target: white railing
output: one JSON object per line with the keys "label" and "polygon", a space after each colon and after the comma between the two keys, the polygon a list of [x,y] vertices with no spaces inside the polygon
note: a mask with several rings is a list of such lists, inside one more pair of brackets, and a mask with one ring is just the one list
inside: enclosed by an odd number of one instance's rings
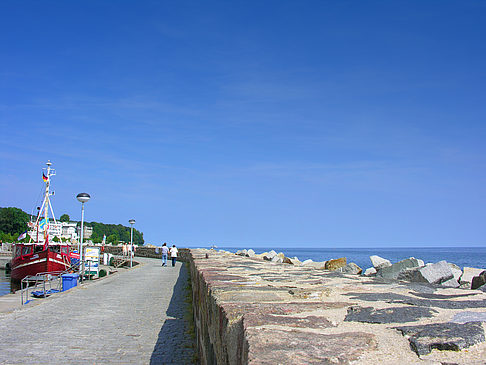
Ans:
{"label": "white railing", "polygon": [[[62,290],[62,285],[61,276],[62,272],[54,272],[50,273],[40,273],[35,275],[31,275],[27,276],[21,280],[21,304],[23,305],[29,302],[29,293],[37,297],[47,297]],[[24,299],[24,294],[25,296],[25,302]]]}
{"label": "white railing", "polygon": [[[64,271],[60,271],[39,273],[35,275],[31,275],[24,277],[21,281],[21,304],[23,305],[29,302],[29,290],[32,295],[39,297],[47,297],[55,293],[62,291],[62,275],[69,273],[74,270],[79,268],[79,264],[77,265],[73,265]],[[26,300],[24,302],[24,292]]]}

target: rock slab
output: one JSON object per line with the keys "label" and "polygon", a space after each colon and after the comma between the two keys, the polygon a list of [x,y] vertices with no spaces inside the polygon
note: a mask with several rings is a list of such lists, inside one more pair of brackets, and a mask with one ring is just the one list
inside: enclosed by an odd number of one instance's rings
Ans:
{"label": "rock slab", "polygon": [[476,312],[464,311],[466,312],[462,312],[458,313],[453,317],[452,322],[457,323],[478,322],[486,322],[486,312]]}
{"label": "rock slab", "polygon": [[337,269],[336,272],[340,272],[346,274],[360,275],[362,273],[362,269],[357,265],[358,264],[352,263],[347,264],[347,265]]}
{"label": "rock slab", "polygon": [[482,271],[478,276],[473,277],[471,285],[471,289],[477,289],[486,284],[486,271]]}
{"label": "rock slab", "polygon": [[376,255],[372,255],[371,257],[370,255],[370,260],[374,268],[378,270],[384,268],[384,267],[388,267],[392,265],[390,261],[381,257]]}
{"label": "rock slab", "polygon": [[372,268],[367,268],[364,273],[364,276],[372,276],[376,275],[377,271],[374,267],[370,267]]}
{"label": "rock slab", "polygon": [[464,267],[462,276],[461,277],[459,283],[462,284],[470,285],[472,282],[473,277],[480,275],[485,269],[466,267]]}
{"label": "rock slab", "polygon": [[333,335],[319,334],[310,335],[309,333],[292,330],[291,331],[271,329],[261,329],[251,328],[246,331],[249,342],[252,344],[248,351],[248,363],[257,364],[348,364],[354,361],[358,361],[361,355],[371,350],[375,349],[377,345],[373,335],[368,333],[354,332]]}
{"label": "rock slab", "polygon": [[404,336],[408,337],[411,347],[419,356],[429,354],[433,349],[459,351],[481,342],[485,342],[485,335],[481,322],[468,322],[463,324],[448,322],[416,326],[412,326],[396,327]]}
{"label": "rock slab", "polygon": [[429,308],[412,306],[408,307],[396,307],[381,309],[376,309],[372,307],[351,306],[348,310],[347,314],[344,320],[348,322],[381,323],[403,323],[416,321],[425,318],[433,317],[433,314],[438,312]]}
{"label": "rock slab", "polygon": [[431,284],[439,284],[448,280],[453,279],[454,275],[450,267],[446,261],[441,261],[434,264],[429,264],[412,272],[411,281],[416,282],[423,282]]}
{"label": "rock slab", "polygon": [[377,274],[378,277],[384,277],[382,278],[392,279],[396,280],[401,272],[411,268],[413,268],[421,266],[419,260],[412,257],[407,259],[406,259],[391,265],[392,266],[385,267],[379,270]]}

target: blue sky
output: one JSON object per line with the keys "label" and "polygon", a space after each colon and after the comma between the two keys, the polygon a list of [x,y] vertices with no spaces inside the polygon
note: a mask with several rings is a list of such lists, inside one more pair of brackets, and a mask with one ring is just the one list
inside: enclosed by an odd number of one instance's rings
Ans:
{"label": "blue sky", "polygon": [[80,206],[74,195],[87,191],[93,198],[86,204],[86,220],[128,225],[128,219],[134,218],[148,243],[170,242],[182,246],[204,246],[214,243],[221,246],[268,247],[486,246],[486,3],[480,1],[140,1],[4,1],[0,6],[0,164],[4,175],[0,182],[0,206],[17,206],[29,212],[34,210],[42,184],[41,169],[48,158],[56,169],[54,209],[58,216],[66,212],[74,219],[80,219]]}

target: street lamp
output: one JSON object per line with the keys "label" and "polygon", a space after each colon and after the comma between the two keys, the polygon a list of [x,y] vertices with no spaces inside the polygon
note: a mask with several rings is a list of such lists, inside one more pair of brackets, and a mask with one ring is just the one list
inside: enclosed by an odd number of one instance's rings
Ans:
{"label": "street lamp", "polygon": [[83,281],[84,268],[83,255],[83,246],[84,224],[84,203],[90,200],[90,195],[87,193],[79,193],[76,197],[78,201],[82,203],[82,207],[81,228],[81,236],[79,246],[80,262],[79,260],[80,268],[80,272],[81,276],[80,280]]}
{"label": "street lamp", "polygon": [[129,223],[131,225],[131,229],[130,248],[131,248],[130,255],[130,267],[132,267],[132,257],[134,253],[133,250],[133,224],[135,224],[135,220],[130,218]]}

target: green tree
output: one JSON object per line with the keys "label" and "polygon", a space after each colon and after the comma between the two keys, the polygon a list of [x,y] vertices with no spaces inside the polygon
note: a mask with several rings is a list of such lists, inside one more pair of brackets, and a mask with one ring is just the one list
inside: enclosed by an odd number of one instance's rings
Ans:
{"label": "green tree", "polygon": [[100,243],[102,240],[103,239],[99,237],[98,234],[93,231],[93,232],[90,238],[91,239],[93,243]]}
{"label": "green tree", "polygon": [[[101,242],[103,235],[107,235],[107,242],[111,242],[109,237],[114,234],[117,236],[119,241],[130,242],[130,227],[124,226],[120,224],[117,225],[113,224],[107,224],[96,222],[90,222],[89,224],[93,229],[93,237],[92,235],[93,243],[99,237]],[[139,245],[143,245],[144,241],[143,238],[143,234],[134,228],[133,231],[133,243]]]}
{"label": "green tree", "polygon": [[53,241],[56,242],[60,242],[60,241],[59,237],[55,236],[54,235]]}
{"label": "green tree", "polygon": [[[8,208],[0,208],[0,240],[7,242],[14,242],[20,234],[27,230],[27,223],[31,217],[28,214],[17,208],[12,207]],[[130,231],[131,227],[124,226],[120,224],[107,224],[96,222],[90,222],[89,224],[93,229],[92,241],[97,243],[101,242],[104,235],[107,235],[107,242],[111,242],[118,244],[119,241],[130,242]],[[137,245],[144,245],[143,233],[134,228],[133,231],[133,243]],[[60,216],[60,221],[70,221],[69,215],[65,214]],[[25,240],[29,241],[29,236]]]}
{"label": "green tree", "polygon": [[16,238],[14,239],[12,235],[0,231],[0,240],[3,242],[14,242]]}
{"label": "green tree", "polygon": [[29,220],[29,215],[18,208],[12,207],[6,208],[0,208],[0,231],[9,234],[13,236],[17,236],[27,230],[27,223]]}
{"label": "green tree", "polygon": [[116,234],[111,234],[111,235],[107,237],[107,242],[110,243],[114,244],[118,244],[119,238]]}
{"label": "green tree", "polygon": [[68,214],[63,214],[62,216],[61,214],[60,221],[63,222],[69,222],[70,220],[70,218]]}

